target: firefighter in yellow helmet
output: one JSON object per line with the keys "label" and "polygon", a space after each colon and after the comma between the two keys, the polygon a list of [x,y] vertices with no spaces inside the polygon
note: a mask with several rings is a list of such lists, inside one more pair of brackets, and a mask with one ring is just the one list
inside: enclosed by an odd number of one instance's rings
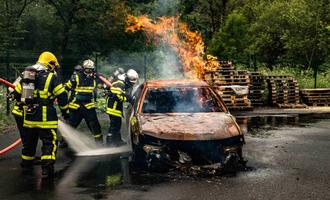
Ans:
{"label": "firefighter in yellow helmet", "polygon": [[109,116],[110,120],[110,125],[106,139],[108,144],[119,145],[123,144],[121,137],[121,133],[120,131],[122,122],[123,112],[123,103],[127,101],[133,104],[135,100],[135,97],[127,94],[127,90],[131,88],[137,83],[138,79],[138,74],[134,69],[129,69],[126,73],[118,76],[118,80],[112,83],[112,87],[110,89],[107,99],[107,108],[106,112]]}
{"label": "firefighter in yellow helmet", "polygon": [[54,173],[54,164],[56,159],[57,145],[57,135],[58,119],[55,107],[54,106],[54,100],[58,99],[58,104],[64,118],[68,119],[68,99],[67,92],[54,71],[60,66],[55,56],[49,52],[43,52],[35,65],[25,68],[22,80],[16,85],[14,93],[15,99],[23,105],[23,127],[25,127],[25,133],[23,141],[22,158],[21,166],[28,171],[32,170],[32,162],[35,157],[36,149],[39,137],[42,142],[42,154],[41,158],[42,172],[42,177],[46,178],[53,177]]}
{"label": "firefighter in yellow helmet", "polygon": [[[25,105],[21,102],[16,101],[14,104],[12,111],[12,113],[14,116],[19,133],[22,140],[23,148],[24,150],[26,136],[25,127],[23,127],[23,119],[24,121],[23,114],[23,105]],[[39,71],[45,69],[45,68],[42,64],[38,63],[34,64],[36,65],[30,66],[33,68],[37,71]],[[22,80],[24,73],[22,73],[13,83],[15,86]],[[13,95],[14,89],[10,88],[9,87],[9,91],[12,93],[9,96],[9,98],[13,99]],[[35,161],[39,161],[39,159],[40,158],[36,157]]]}
{"label": "firefighter in yellow helmet", "polygon": [[84,118],[88,127],[92,133],[95,140],[99,144],[103,143],[103,136],[101,132],[101,128],[97,117],[96,110],[96,83],[95,66],[92,60],[88,59],[88,60],[83,61],[82,70],[77,71],[66,84],[66,89],[70,91],[72,98],[69,103],[70,117],[68,121],[69,124],[74,127],[77,127]]}

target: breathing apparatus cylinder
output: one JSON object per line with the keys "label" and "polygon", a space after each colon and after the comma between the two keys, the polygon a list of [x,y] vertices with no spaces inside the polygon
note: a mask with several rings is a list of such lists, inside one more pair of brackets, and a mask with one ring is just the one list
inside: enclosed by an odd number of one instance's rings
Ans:
{"label": "breathing apparatus cylinder", "polygon": [[21,102],[24,102],[25,104],[29,104],[33,102],[34,96],[35,84],[36,74],[37,72],[35,68],[31,66],[30,67],[26,67],[23,73],[22,84],[22,89]]}

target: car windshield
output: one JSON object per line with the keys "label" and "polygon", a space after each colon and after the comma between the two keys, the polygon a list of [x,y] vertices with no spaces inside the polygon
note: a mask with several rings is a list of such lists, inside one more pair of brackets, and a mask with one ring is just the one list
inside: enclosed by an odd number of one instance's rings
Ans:
{"label": "car windshield", "polygon": [[186,113],[203,112],[222,112],[221,108],[220,103],[208,87],[190,87],[188,88],[149,88],[146,95],[143,103],[142,112],[145,113],[169,113],[182,112]]}

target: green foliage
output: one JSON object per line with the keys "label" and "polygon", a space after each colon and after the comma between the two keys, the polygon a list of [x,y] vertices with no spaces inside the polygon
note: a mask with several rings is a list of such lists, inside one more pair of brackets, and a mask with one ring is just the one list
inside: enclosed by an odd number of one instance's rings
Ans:
{"label": "green foliage", "polygon": [[8,127],[8,126],[13,124],[13,119],[11,115],[9,116],[6,115],[6,95],[5,97],[6,92],[6,88],[1,86],[0,87],[0,130],[2,130]]}
{"label": "green foliage", "polygon": [[248,52],[246,47],[248,46],[249,40],[247,31],[249,26],[246,18],[242,14],[234,12],[230,14],[225,22],[225,24],[222,29],[219,30],[214,36],[209,45],[208,49],[208,53],[218,56],[221,60],[234,60],[232,61],[247,63],[248,61]]}
{"label": "green foliage", "polygon": [[[261,66],[265,66],[271,70],[277,66],[291,66],[292,70],[303,71],[307,69],[317,69],[320,73],[318,83],[322,86],[322,77],[326,77],[330,64],[330,5],[328,0],[248,0],[242,1],[228,0],[88,0],[2,0],[0,6],[0,62],[4,63],[7,53],[10,53],[11,69],[14,63],[20,64],[33,63],[40,52],[49,50],[59,57],[64,76],[70,76],[73,66],[77,64],[86,58],[98,59],[99,70],[107,74],[119,67],[134,68],[141,72],[143,71],[144,62],[143,55],[147,54],[149,58],[147,74],[151,77],[157,77],[159,70],[155,68],[164,57],[161,53],[155,54],[154,46],[146,42],[146,38],[142,31],[137,33],[125,33],[126,14],[141,15],[148,15],[154,19],[160,16],[180,16],[180,19],[188,23],[191,30],[201,32],[207,46],[207,52],[216,55],[222,60],[232,60],[241,65],[254,66],[255,71]],[[0,73],[5,73],[0,67]],[[305,73],[311,77],[310,73]]]}
{"label": "green foliage", "polygon": [[[272,71],[268,68],[265,66],[258,66],[258,72],[261,72],[263,75],[274,76],[280,75],[285,76],[291,76],[298,81],[299,84],[299,88],[303,89],[306,88],[314,88],[314,80],[313,73],[314,73],[312,68],[302,69],[298,67],[294,66],[274,66],[274,67]],[[329,68],[324,71],[318,73],[317,82],[317,88],[330,88],[330,68]],[[241,65],[238,68],[241,70],[252,70]]]}

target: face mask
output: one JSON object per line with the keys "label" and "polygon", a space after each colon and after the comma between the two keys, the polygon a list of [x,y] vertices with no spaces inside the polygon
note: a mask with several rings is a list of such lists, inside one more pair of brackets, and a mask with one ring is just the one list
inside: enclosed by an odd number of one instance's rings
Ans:
{"label": "face mask", "polygon": [[94,71],[93,69],[87,69],[89,68],[85,69],[84,68],[84,73],[87,75],[92,76]]}

